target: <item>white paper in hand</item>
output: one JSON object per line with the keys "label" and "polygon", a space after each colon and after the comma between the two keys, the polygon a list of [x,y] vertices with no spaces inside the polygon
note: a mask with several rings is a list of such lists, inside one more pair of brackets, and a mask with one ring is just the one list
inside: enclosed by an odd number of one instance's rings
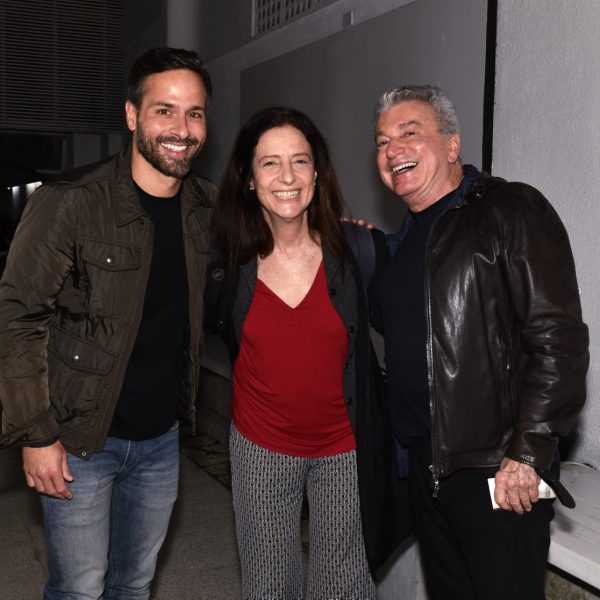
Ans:
{"label": "white paper in hand", "polygon": [[[556,498],[556,494],[552,489],[545,481],[541,480],[538,489],[539,495],[539,499],[549,499]],[[494,510],[501,508],[496,502],[494,498],[495,486],[495,478],[488,478],[488,483],[490,495],[492,506]]]}

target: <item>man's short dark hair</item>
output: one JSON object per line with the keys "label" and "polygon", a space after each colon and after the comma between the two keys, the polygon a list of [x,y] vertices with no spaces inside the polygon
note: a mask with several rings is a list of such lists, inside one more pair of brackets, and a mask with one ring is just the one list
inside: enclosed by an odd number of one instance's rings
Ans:
{"label": "man's short dark hair", "polygon": [[205,65],[196,52],[191,50],[165,47],[149,49],[136,59],[130,72],[127,93],[127,99],[132,102],[135,107],[139,109],[141,105],[144,92],[144,82],[147,77],[153,74],[178,69],[187,69],[198,74],[202,80],[209,100],[212,95],[212,85],[210,77]]}

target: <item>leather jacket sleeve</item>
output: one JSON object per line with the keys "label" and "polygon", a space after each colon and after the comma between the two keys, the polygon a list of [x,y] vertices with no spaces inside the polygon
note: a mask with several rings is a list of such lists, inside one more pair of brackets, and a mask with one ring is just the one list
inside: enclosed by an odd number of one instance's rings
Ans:
{"label": "leather jacket sleeve", "polygon": [[505,184],[502,193],[513,199],[506,229],[505,267],[509,300],[514,316],[516,334],[511,342],[519,347],[511,353],[519,360],[513,367],[518,399],[518,413],[505,455],[512,459],[549,470],[555,455],[558,437],[567,434],[572,427],[585,400],[585,380],[589,359],[587,326],[582,322],[579,294],[573,258],[566,230],[553,208],[539,192],[524,184]]}
{"label": "leather jacket sleeve", "polygon": [[24,445],[51,440],[58,435],[57,423],[49,400],[47,348],[48,342],[48,324],[55,313],[55,299],[73,263],[75,220],[74,211],[60,190],[49,186],[42,186],[32,196],[27,205],[13,240],[0,286],[0,401],[3,411],[1,445],[16,443]]}

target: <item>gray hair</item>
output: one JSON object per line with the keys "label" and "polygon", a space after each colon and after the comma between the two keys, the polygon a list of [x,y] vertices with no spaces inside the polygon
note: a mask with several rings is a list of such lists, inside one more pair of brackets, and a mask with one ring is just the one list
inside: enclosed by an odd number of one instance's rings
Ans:
{"label": "gray hair", "polygon": [[445,137],[449,137],[455,133],[460,133],[460,125],[456,110],[452,102],[439,87],[428,85],[406,85],[387,91],[381,95],[377,102],[375,109],[375,116],[376,122],[383,113],[395,106],[406,101],[420,101],[429,104],[436,113],[439,121],[439,133]]}

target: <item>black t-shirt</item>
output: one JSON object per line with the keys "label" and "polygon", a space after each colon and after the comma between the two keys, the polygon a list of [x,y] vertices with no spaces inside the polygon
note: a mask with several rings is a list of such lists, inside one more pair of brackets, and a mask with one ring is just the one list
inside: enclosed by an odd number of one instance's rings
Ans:
{"label": "black t-shirt", "polygon": [[432,226],[438,218],[455,200],[456,189],[421,212],[408,214],[407,218],[413,219],[412,225],[379,280],[375,295],[374,320],[378,329],[383,330],[385,342],[385,355],[388,383],[388,400],[394,433],[402,445],[409,445],[412,439],[429,436],[431,427],[426,346],[425,271],[427,243]]}
{"label": "black t-shirt", "polygon": [[136,185],[143,210],[149,215],[154,227],[152,261],[144,301],[143,316],[125,375],[121,392],[109,434],[115,437],[133,440],[151,439],[168,431],[177,420],[177,406],[185,371],[185,346],[187,342],[188,318],[188,290],[183,239],[180,193],[170,199],[151,196]]}

